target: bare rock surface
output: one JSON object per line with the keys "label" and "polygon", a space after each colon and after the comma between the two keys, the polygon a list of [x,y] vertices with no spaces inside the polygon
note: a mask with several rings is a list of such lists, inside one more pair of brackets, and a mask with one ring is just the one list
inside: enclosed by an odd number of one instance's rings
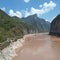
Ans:
{"label": "bare rock surface", "polygon": [[51,23],[50,32],[49,34],[52,35],[60,36],[60,14],[58,15],[57,15]]}
{"label": "bare rock surface", "polygon": [[9,46],[5,48],[1,51],[0,52],[0,60],[12,60],[13,57],[17,55],[16,54],[15,50],[20,47],[23,45],[21,44],[25,41],[22,39],[18,39],[17,41],[10,44]]}

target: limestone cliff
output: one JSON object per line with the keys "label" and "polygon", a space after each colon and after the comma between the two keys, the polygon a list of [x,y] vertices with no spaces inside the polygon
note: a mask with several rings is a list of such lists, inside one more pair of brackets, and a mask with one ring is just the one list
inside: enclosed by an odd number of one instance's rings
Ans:
{"label": "limestone cliff", "polygon": [[51,23],[50,31],[49,34],[52,35],[60,36],[60,14],[58,15],[57,15]]}

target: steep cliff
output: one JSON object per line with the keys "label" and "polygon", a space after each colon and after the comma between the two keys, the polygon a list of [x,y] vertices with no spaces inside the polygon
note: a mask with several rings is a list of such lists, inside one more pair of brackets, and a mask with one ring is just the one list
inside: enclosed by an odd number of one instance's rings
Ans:
{"label": "steep cliff", "polygon": [[52,35],[60,36],[60,14],[56,16],[51,23],[50,32],[49,34]]}
{"label": "steep cliff", "polygon": [[49,32],[50,28],[50,22],[45,21],[45,19],[41,18],[38,17],[37,14],[33,14],[35,15],[31,15],[25,18],[22,18],[23,21],[33,26],[37,33],[38,31],[38,33],[41,32]]}

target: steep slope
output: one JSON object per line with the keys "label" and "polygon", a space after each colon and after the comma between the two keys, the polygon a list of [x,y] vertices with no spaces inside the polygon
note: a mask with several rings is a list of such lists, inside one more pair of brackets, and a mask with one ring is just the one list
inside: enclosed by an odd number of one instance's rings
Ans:
{"label": "steep slope", "polygon": [[[24,34],[26,34],[38,32],[44,32],[49,31],[49,27],[50,23],[47,23],[44,19],[38,18],[36,14],[34,15],[29,16],[26,18],[21,18],[21,19],[15,16],[13,17],[10,16],[0,9],[0,49],[3,49],[5,47],[10,44],[11,40],[12,41],[18,40],[16,39],[19,38],[23,37]],[[1,48],[1,47],[2,47],[2,48]]]}
{"label": "steep slope", "polygon": [[10,45],[8,44],[12,41],[18,40],[16,39],[19,38],[23,37],[23,35],[31,32],[31,29],[33,32],[33,27],[30,25],[26,23],[20,19],[17,19],[17,17],[11,17],[3,11],[1,9],[0,11],[0,49],[2,49],[8,45]]}
{"label": "steep slope", "polygon": [[33,26],[23,21],[22,19],[15,16],[13,17],[12,17],[15,21],[19,22],[20,27],[21,25],[21,29],[22,29],[24,34],[33,33],[34,31],[34,30]]}
{"label": "steep slope", "polygon": [[[23,21],[17,17],[11,17],[3,11],[1,9],[0,12],[0,37],[1,35],[1,34],[5,36],[3,37],[9,38],[18,37],[22,37],[24,34],[29,33],[30,33],[30,30],[33,30],[33,27],[27,23]],[[1,43],[1,38],[0,41]]]}
{"label": "steep slope", "polygon": [[52,35],[60,36],[60,14],[56,16],[51,23],[50,32],[49,34]]}
{"label": "steep slope", "polygon": [[29,16],[25,18],[22,18],[23,21],[28,23],[32,25],[37,32],[48,32],[50,27],[50,23],[41,18],[39,18],[38,19],[37,14],[35,14],[30,16]]}

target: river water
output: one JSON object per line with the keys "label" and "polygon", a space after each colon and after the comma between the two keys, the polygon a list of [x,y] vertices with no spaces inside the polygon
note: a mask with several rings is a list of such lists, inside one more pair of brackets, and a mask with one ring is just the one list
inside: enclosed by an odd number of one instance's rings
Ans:
{"label": "river water", "polygon": [[17,56],[16,56],[11,60],[60,60],[60,38],[55,36],[51,36],[46,33],[40,33],[38,34],[34,34],[26,35],[24,44],[23,45],[21,48],[16,49]]}

